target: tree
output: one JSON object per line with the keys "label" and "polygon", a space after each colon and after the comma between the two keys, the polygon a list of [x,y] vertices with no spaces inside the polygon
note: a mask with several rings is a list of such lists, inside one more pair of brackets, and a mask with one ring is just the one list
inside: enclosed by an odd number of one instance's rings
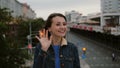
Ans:
{"label": "tree", "polygon": [[33,33],[32,38],[32,46],[35,46],[37,42],[39,42],[35,37],[35,35],[38,35],[38,31],[42,29],[45,25],[45,20],[42,18],[38,18],[32,21],[32,35]]}
{"label": "tree", "polygon": [[[45,21],[41,18],[33,20],[24,21],[20,19],[19,21],[20,22],[16,24],[18,26],[16,27],[18,28],[15,28],[17,32],[16,31],[16,35],[11,34],[12,30],[10,28],[9,30],[10,24],[8,23],[12,21],[11,11],[10,13],[9,10],[5,8],[1,9],[0,10],[0,68],[22,68],[22,66],[20,66],[26,62],[24,61],[31,58],[31,54],[30,56],[27,52],[27,51],[28,50],[23,48],[27,45],[27,40],[26,36],[29,35],[29,25],[31,22],[32,26],[32,31],[37,31],[42,28],[45,23]],[[16,25],[15,24],[13,24],[12,25]]]}
{"label": "tree", "polygon": [[10,15],[12,14],[5,9],[0,9],[0,68],[21,68],[21,65],[24,64],[26,59],[29,59],[29,55],[28,55],[26,50],[22,50],[21,47],[22,46],[19,46],[15,37],[15,36],[8,35],[11,34],[8,32],[11,32],[9,28],[8,27],[9,24],[7,24],[11,21],[10,17],[11,19]]}
{"label": "tree", "polygon": [[10,22],[11,21],[13,17],[11,15],[12,11],[8,10],[10,9],[4,8],[0,8],[0,22]]}
{"label": "tree", "polygon": [[[17,39],[19,39],[19,42],[20,44],[26,46],[24,45],[28,45],[27,41],[29,40],[26,38],[30,33],[29,29],[30,31],[30,23],[31,25],[32,37],[35,37],[35,35],[37,35],[39,30],[44,27],[45,23],[45,21],[41,18],[37,18],[37,19],[25,21],[21,21],[23,22],[19,23],[19,27],[17,31],[19,32],[17,32],[18,34]],[[34,45],[34,40],[36,39],[33,38],[33,43]]]}

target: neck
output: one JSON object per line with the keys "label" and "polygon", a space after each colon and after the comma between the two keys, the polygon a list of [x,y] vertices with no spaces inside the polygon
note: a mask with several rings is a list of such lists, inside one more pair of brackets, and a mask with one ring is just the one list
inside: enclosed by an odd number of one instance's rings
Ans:
{"label": "neck", "polygon": [[53,37],[52,44],[55,45],[61,45],[62,39],[61,37]]}

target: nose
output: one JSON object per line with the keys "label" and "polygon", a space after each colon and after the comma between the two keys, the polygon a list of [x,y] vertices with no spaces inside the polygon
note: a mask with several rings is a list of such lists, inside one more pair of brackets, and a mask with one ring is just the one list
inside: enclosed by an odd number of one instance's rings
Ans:
{"label": "nose", "polygon": [[61,25],[60,28],[63,29],[67,27],[65,25]]}

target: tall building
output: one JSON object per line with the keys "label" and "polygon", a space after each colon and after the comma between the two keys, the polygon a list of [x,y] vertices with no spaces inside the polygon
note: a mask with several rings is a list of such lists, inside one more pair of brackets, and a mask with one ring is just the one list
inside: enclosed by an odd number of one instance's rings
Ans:
{"label": "tall building", "polygon": [[[12,16],[15,18],[20,17],[24,18],[28,18],[32,19],[36,17],[36,13],[30,8],[30,6],[24,3],[21,3],[16,0],[0,0],[0,8],[8,8],[11,12],[12,10]],[[25,10],[25,8],[26,8],[26,9]]]}
{"label": "tall building", "polygon": [[101,18],[101,25],[104,26],[112,26],[113,27],[117,25],[120,25],[120,0],[101,0],[101,13],[102,11]]}
{"label": "tall building", "polygon": [[101,0],[101,9],[103,13],[119,13],[120,11],[120,0]]}

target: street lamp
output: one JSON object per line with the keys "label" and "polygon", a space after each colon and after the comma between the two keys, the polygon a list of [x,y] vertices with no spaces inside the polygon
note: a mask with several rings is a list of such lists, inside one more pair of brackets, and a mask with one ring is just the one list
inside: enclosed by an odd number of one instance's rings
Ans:
{"label": "street lamp", "polygon": [[30,35],[29,33],[30,37],[29,41],[30,40],[29,44],[30,43],[32,46],[32,39],[31,35],[32,37],[32,32],[31,21],[29,24],[29,29]]}
{"label": "street lamp", "polygon": [[31,54],[32,52],[32,33],[31,22],[29,24],[29,35],[27,35],[28,43],[28,48]]}

